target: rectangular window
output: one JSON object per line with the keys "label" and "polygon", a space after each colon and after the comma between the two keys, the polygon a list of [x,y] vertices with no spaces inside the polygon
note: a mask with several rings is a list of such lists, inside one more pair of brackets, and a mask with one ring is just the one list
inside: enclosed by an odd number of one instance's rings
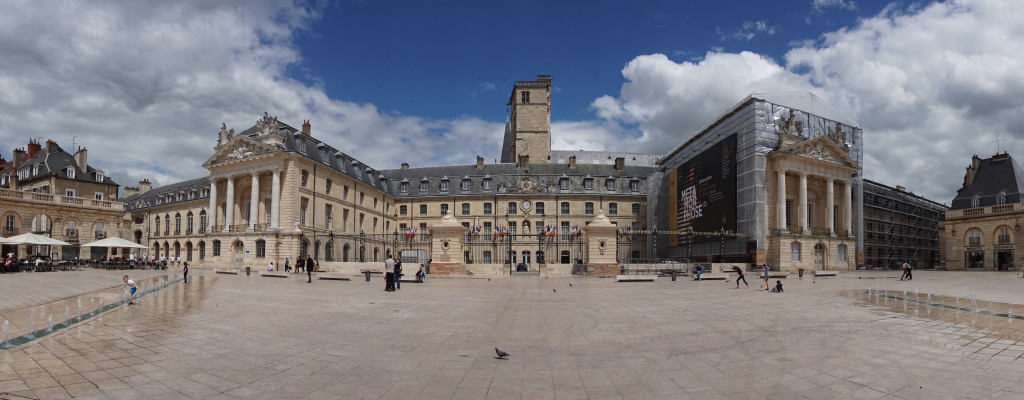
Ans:
{"label": "rectangular window", "polygon": [[328,230],[332,229],[333,210],[333,206],[330,204],[326,204],[325,207],[325,226]]}
{"label": "rectangular window", "polygon": [[617,203],[609,203],[608,206],[608,214],[611,215],[617,215]]}
{"label": "rectangular window", "polygon": [[104,200],[104,193],[102,192],[95,192],[94,195],[94,199],[97,200]]}
{"label": "rectangular window", "polygon": [[257,242],[256,240],[256,258],[265,258],[266,254],[266,241],[262,240],[258,240]]}
{"label": "rectangular window", "polygon": [[439,190],[442,192],[447,192],[449,189],[449,181],[445,180],[442,180],[439,185]]}
{"label": "rectangular window", "polygon": [[443,216],[447,215],[449,210],[449,205],[446,203],[442,203],[440,206],[440,215]]}
{"label": "rectangular window", "polygon": [[70,197],[75,197],[76,195],[76,193],[74,189],[66,189],[66,191],[65,196]]}
{"label": "rectangular window", "polygon": [[365,194],[364,192],[360,192],[359,195],[359,205],[364,205],[365,199]]}
{"label": "rectangular window", "polygon": [[637,204],[635,203],[631,205],[631,213],[633,216],[637,216],[640,215],[640,204]]}
{"label": "rectangular window", "polygon": [[428,181],[421,181],[419,186],[419,190],[422,192],[426,192],[428,189]]}
{"label": "rectangular window", "polygon": [[347,200],[347,199],[349,192],[349,188],[346,184],[344,187],[343,185],[343,199]]}
{"label": "rectangular window", "polygon": [[525,91],[521,91],[521,103],[530,103],[530,91],[529,91],[523,90]]}
{"label": "rectangular window", "polygon": [[567,215],[570,213],[570,209],[569,204],[568,202],[562,202],[560,205],[560,213],[563,215]]}
{"label": "rectangular window", "polygon": [[331,179],[327,179],[326,182],[325,189],[325,193],[330,195],[332,187],[332,183],[333,183]]}
{"label": "rectangular window", "polygon": [[493,214],[493,210],[492,203],[483,203],[483,214],[486,215],[491,215]]}
{"label": "rectangular window", "polygon": [[785,226],[789,227],[793,226],[792,210],[793,208],[793,200],[786,200],[785,217]]}
{"label": "rectangular window", "polygon": [[462,209],[462,215],[469,215],[470,213],[470,204],[468,203],[462,203],[461,207]]}
{"label": "rectangular window", "polygon": [[306,225],[306,217],[308,206],[309,199],[304,197],[300,201],[300,207],[299,224],[303,226]]}
{"label": "rectangular window", "polygon": [[584,189],[587,190],[593,190],[593,178],[585,178],[584,181]]}
{"label": "rectangular window", "polygon": [[346,232],[348,231],[347,227],[347,223],[349,218],[349,210],[347,209],[343,209],[342,230],[342,231]]}
{"label": "rectangular window", "polygon": [[483,234],[488,236],[489,237],[491,235],[492,231],[492,223],[490,222],[484,222],[483,225]]}
{"label": "rectangular window", "polygon": [[563,237],[563,240],[568,238],[568,236],[570,232],[570,226],[569,222],[563,221],[560,224],[560,231]]}
{"label": "rectangular window", "polygon": [[593,215],[594,213],[594,203],[590,202],[586,202],[585,205],[585,214],[588,215]]}
{"label": "rectangular window", "polygon": [[544,215],[545,210],[544,203],[545,202],[537,202],[535,208],[536,206],[536,213],[539,215]]}
{"label": "rectangular window", "polygon": [[408,192],[409,184],[408,182],[401,182],[400,185],[400,192],[402,193],[406,193]]}
{"label": "rectangular window", "polygon": [[514,202],[508,202],[507,213],[509,215],[515,215],[517,210],[516,203]]}
{"label": "rectangular window", "polygon": [[401,205],[399,208],[399,215],[403,217],[407,216],[407,213],[408,209],[406,205]]}
{"label": "rectangular window", "polygon": [[814,204],[812,203],[808,203],[807,214],[808,228],[816,226],[814,220]]}
{"label": "rectangular window", "polygon": [[365,214],[360,212],[359,217],[357,229],[361,232],[365,231],[364,230]]}
{"label": "rectangular window", "polygon": [[16,234],[15,215],[8,215],[6,218],[4,228],[5,234],[8,235]]}
{"label": "rectangular window", "polygon": [[420,205],[420,216],[427,216],[427,205]]}
{"label": "rectangular window", "polygon": [[560,178],[559,181],[559,186],[560,190],[568,190],[569,188],[569,179],[567,178]]}
{"label": "rectangular window", "polygon": [[605,184],[606,182],[606,190],[610,191],[614,191],[616,189],[615,184],[615,180],[613,179],[606,179]]}
{"label": "rectangular window", "polygon": [[794,243],[791,243],[791,261],[799,262],[801,259],[801,253],[800,255],[801,248],[800,243],[796,242],[792,242]]}
{"label": "rectangular window", "polygon": [[491,190],[491,179],[484,179],[482,183],[482,186],[484,190]]}
{"label": "rectangular window", "polygon": [[76,178],[75,177],[76,170],[73,168],[67,168],[67,177],[72,179]]}
{"label": "rectangular window", "polygon": [[840,245],[838,246],[837,257],[838,261],[846,261],[847,259],[847,247],[844,245]]}
{"label": "rectangular window", "polygon": [[467,179],[461,181],[461,190],[464,191],[469,191],[471,186],[471,181]]}
{"label": "rectangular window", "polygon": [[220,241],[215,241],[213,242],[212,251],[212,256],[216,257],[220,255],[221,251],[220,250]]}
{"label": "rectangular window", "polygon": [[635,180],[631,180],[629,184],[630,191],[634,192],[638,192],[639,190],[639,181]]}

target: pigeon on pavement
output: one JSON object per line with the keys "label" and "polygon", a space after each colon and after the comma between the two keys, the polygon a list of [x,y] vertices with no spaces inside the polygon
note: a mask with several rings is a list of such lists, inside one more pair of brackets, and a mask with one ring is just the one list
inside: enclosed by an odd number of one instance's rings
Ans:
{"label": "pigeon on pavement", "polygon": [[573,287],[573,283],[571,281],[569,284],[570,287]]}
{"label": "pigeon on pavement", "polygon": [[505,358],[510,356],[510,354],[501,350],[496,347],[495,346],[495,351],[497,355],[497,358],[501,359],[505,359]]}

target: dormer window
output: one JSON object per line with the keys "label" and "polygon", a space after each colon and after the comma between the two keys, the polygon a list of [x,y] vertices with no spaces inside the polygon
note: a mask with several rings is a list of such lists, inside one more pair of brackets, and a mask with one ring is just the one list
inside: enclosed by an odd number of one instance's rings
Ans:
{"label": "dormer window", "polygon": [[439,186],[439,190],[442,192],[448,192],[450,180],[447,178],[445,178],[440,181]]}
{"label": "dormer window", "polygon": [[492,179],[488,177],[485,177],[482,182],[482,186],[483,190],[487,191],[491,190],[492,184]]}
{"label": "dormer window", "polygon": [[76,170],[73,168],[67,168],[67,177],[72,179],[76,178],[75,177]]}
{"label": "dormer window", "polygon": [[594,180],[593,178],[587,177],[588,178],[584,178],[584,189],[590,191],[588,190],[593,190]]}
{"label": "dormer window", "polygon": [[1001,192],[997,195],[996,204],[998,205],[1002,205],[1006,204],[1006,198],[1007,196],[1004,190],[1003,192]]}
{"label": "dormer window", "polygon": [[32,176],[38,175],[39,171],[39,165],[33,165],[32,168]]}
{"label": "dormer window", "polygon": [[569,190],[569,178],[567,177],[561,177],[559,180],[559,189],[562,190]]}
{"label": "dormer window", "polygon": [[103,172],[96,171],[96,181],[98,182],[102,182],[104,179],[105,178]]}
{"label": "dormer window", "polygon": [[400,182],[400,192],[403,193],[408,193],[409,187],[409,182],[408,182],[402,181],[404,182]]}
{"label": "dormer window", "polygon": [[471,180],[467,178],[464,178],[461,182],[461,190],[465,192],[470,190],[471,186]]}
{"label": "dormer window", "polygon": [[639,190],[639,180],[634,179],[630,181],[629,185],[630,191],[634,192],[638,192]]}
{"label": "dormer window", "polygon": [[423,179],[420,183],[419,188],[420,192],[427,192],[428,190],[429,181],[425,179]]}
{"label": "dormer window", "polygon": [[971,206],[972,208],[976,208],[980,207],[980,197],[977,195],[975,195],[971,200]]}
{"label": "dormer window", "polygon": [[615,179],[608,178],[605,182],[606,190],[610,191],[614,191],[616,189],[615,184]]}

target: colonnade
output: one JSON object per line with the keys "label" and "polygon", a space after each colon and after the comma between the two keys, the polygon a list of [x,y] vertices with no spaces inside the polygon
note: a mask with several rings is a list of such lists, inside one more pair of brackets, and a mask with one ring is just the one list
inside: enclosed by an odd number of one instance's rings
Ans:
{"label": "colonnade", "polygon": [[[793,211],[796,218],[795,226],[809,230],[808,219],[807,181],[810,174],[802,171],[788,171],[780,168],[777,172],[778,185],[777,194],[777,229],[784,231],[788,230],[786,214],[786,173],[790,172],[799,176],[799,187],[796,210]],[[836,234],[836,217],[834,213],[835,203],[834,187],[837,182],[843,186],[843,193],[841,199],[843,228],[852,235],[852,181],[839,179],[829,176],[818,176],[826,181],[826,227],[829,234]]]}
{"label": "colonnade", "polygon": [[226,205],[224,211],[224,224],[220,232],[230,232],[235,224],[234,208],[236,199],[235,190],[235,180],[250,177],[251,183],[249,213],[250,219],[246,222],[244,231],[254,231],[258,222],[260,184],[259,179],[263,173],[270,172],[272,176],[270,202],[270,216],[269,229],[274,230],[279,229],[280,213],[281,171],[276,169],[268,171],[253,171],[247,174],[230,175],[225,177],[210,176],[210,195],[208,227],[209,232],[213,232],[218,220],[218,209],[219,199],[217,187],[220,181],[226,181],[226,193],[225,197]]}

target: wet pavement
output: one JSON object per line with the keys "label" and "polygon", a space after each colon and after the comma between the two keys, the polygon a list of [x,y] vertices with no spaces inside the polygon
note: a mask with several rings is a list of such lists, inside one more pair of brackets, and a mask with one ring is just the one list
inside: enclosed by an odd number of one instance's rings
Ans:
{"label": "wet pavement", "polygon": [[[192,399],[972,399],[1024,399],[1024,321],[1008,316],[1024,314],[1024,280],[1010,273],[915,271],[914,281],[898,281],[899,272],[852,272],[835,278],[783,280],[785,294],[758,290],[756,278],[748,275],[752,288],[735,289],[734,282],[660,279],[653,283],[623,283],[593,278],[495,277],[488,279],[429,279],[423,284],[405,283],[397,293],[384,292],[382,279],[305,283],[305,277],[269,278],[193,270],[190,285],[175,284],[140,299],[137,305],[119,307],[9,350],[0,350],[0,398]],[[49,294],[36,304],[0,303],[4,316],[14,316],[21,330],[25,312],[75,316],[78,297],[118,301],[121,295],[104,271],[82,271],[74,279],[110,283],[93,287],[71,285],[63,273],[2,275],[0,285],[8,290],[0,300],[44,290]],[[155,288],[175,278],[167,273],[142,277]],[[508,359],[496,359],[494,346],[512,354]]]}

